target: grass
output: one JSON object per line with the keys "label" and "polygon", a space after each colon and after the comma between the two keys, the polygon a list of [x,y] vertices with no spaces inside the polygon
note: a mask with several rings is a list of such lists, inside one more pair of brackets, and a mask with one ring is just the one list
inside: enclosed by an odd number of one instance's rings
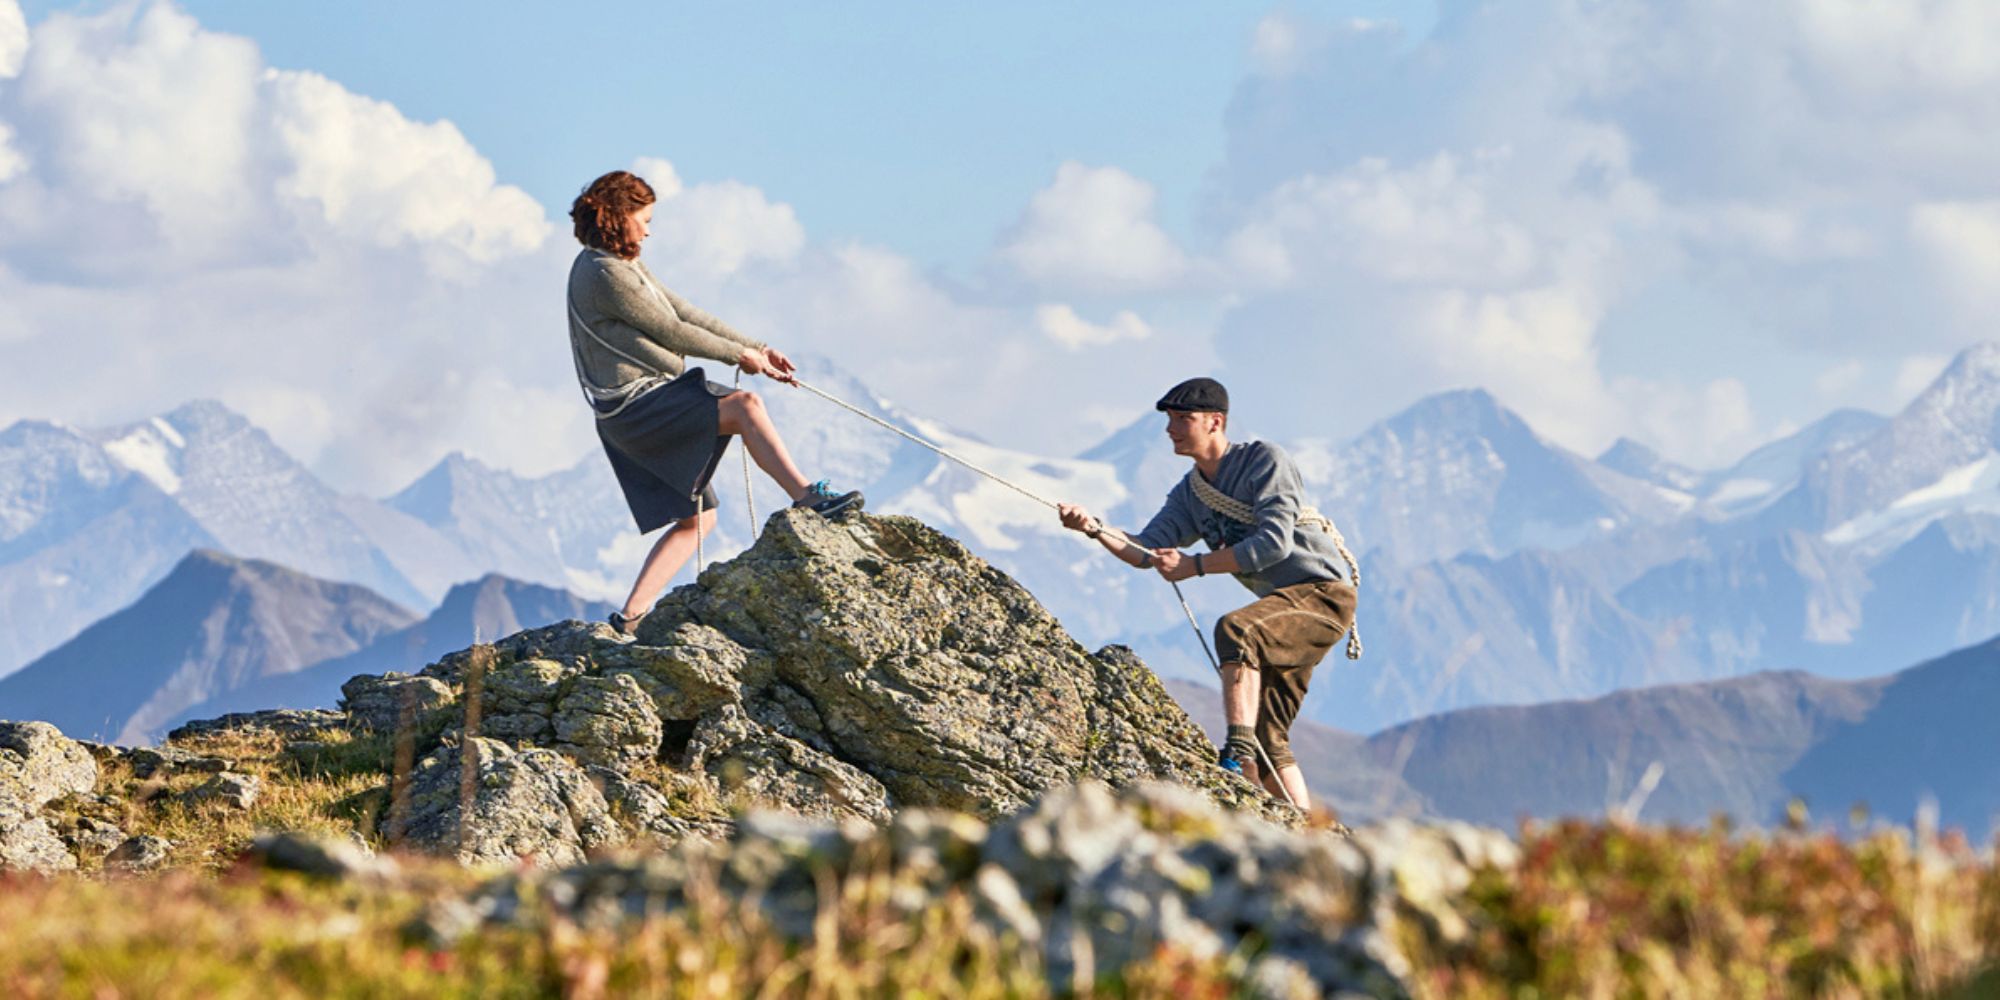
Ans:
{"label": "grass", "polygon": [[1829,835],[1736,836],[1722,826],[1700,831],[1572,822],[1525,832],[1523,864],[1513,873],[1486,872],[1471,889],[1471,917],[1481,929],[1473,945],[1458,956],[1435,956],[1424,976],[1424,994],[1436,997],[1949,997],[1967,989],[2000,958],[2000,883],[1993,852],[1976,852],[1960,837],[1928,838],[1885,832],[1851,844]]}
{"label": "grass", "polygon": [[[840,877],[821,872],[823,906],[809,936],[796,941],[697,878],[685,907],[613,929],[593,928],[544,912],[518,926],[483,929],[441,948],[410,928],[436,899],[462,896],[479,877],[449,863],[407,858],[405,878],[388,885],[328,884],[199,857],[190,868],[151,878],[0,876],[0,995],[93,997],[518,996],[806,997],[826,996],[1035,997],[1053,993],[1033,955],[979,924],[964,894],[942,895],[910,918],[889,903],[899,881],[877,864]],[[1472,933],[1454,944],[1402,927],[1418,998],[1683,997],[1987,997],[2000,988],[2000,877],[1992,856],[1957,839],[1881,834],[1854,843],[1820,836],[1567,823],[1524,830],[1519,868],[1480,873],[1461,908]],[[1206,961],[1168,950],[1081,987],[1083,996],[1240,996],[1245,955]],[[324,790],[262,814],[308,816],[337,807],[341,767],[322,761]],[[231,818],[205,837],[182,826],[191,843],[221,849],[245,823]],[[377,751],[355,745],[355,762]]]}

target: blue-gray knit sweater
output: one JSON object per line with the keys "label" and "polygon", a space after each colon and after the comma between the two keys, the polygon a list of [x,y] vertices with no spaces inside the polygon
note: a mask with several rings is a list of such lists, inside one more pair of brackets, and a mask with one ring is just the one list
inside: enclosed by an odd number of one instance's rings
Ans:
{"label": "blue-gray knit sweater", "polygon": [[1244,524],[1217,513],[1201,502],[1186,481],[1178,482],[1167,496],[1164,506],[1134,538],[1147,548],[1184,547],[1200,538],[1212,552],[1232,548],[1240,570],[1235,577],[1259,597],[1293,584],[1346,579],[1345,567],[1328,531],[1298,525],[1298,515],[1306,504],[1301,477],[1289,456],[1278,446],[1261,440],[1231,445],[1222,457],[1211,484],[1225,494],[1251,505],[1254,523]]}

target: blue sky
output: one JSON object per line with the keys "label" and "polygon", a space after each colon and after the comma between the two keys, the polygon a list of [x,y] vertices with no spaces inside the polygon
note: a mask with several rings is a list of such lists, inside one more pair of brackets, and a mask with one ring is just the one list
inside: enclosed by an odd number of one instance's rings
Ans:
{"label": "blue sky", "polygon": [[1337,443],[1431,392],[1484,386],[1555,441],[1590,455],[1630,435],[1685,463],[1714,468],[1839,406],[1894,411],[1967,345],[1993,336],[2000,262],[2000,6],[1985,0],[1688,0],[1560,0],[1226,4],[720,6],[173,2],[57,4],[0,0],[0,424],[32,416],[92,426],[140,418],[201,395],[236,406],[340,488],[382,494],[455,449],[530,474],[571,465],[594,445],[567,366],[556,286],[573,249],[563,213],[578,187],[606,168],[638,168],[663,190],[647,261],[688,297],[785,349],[830,357],[894,402],[998,442],[1042,454],[1075,453],[1145,411],[1162,386],[1199,371],[1229,382],[1246,432]]}
{"label": "blue sky", "polygon": [[[181,4],[207,27],[253,38],[273,66],[321,72],[360,94],[389,100],[413,119],[449,119],[494,163],[502,181],[519,185],[552,209],[565,203],[600,164],[626,164],[636,148],[664,148],[687,181],[745,178],[797,207],[802,221],[817,234],[873,240],[942,267],[972,265],[1063,161],[1118,164],[1159,187],[1162,222],[1171,232],[1188,233],[1205,172],[1222,156],[1224,109],[1245,68],[1248,39],[1268,9],[1252,3],[1118,3],[670,5],[622,0],[575,6],[519,3],[246,3],[239,0],[195,0]],[[1420,37],[1435,16],[1428,0],[1351,0],[1294,6],[1329,18],[1393,19]],[[106,4],[24,3],[31,20],[53,10],[104,8]]]}

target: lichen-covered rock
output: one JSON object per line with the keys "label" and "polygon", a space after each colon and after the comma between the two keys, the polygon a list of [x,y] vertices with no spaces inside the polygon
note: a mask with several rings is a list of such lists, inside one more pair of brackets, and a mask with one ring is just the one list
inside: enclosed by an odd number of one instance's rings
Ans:
{"label": "lichen-covered rock", "polygon": [[721,816],[687,817],[680,816],[667,795],[650,785],[631,779],[611,768],[593,765],[586,773],[596,783],[615,816],[629,825],[642,841],[657,846],[670,846],[692,837],[715,839],[726,836],[734,825]]}
{"label": "lichen-covered rock", "polygon": [[99,772],[96,761],[84,746],[62,735],[56,727],[45,722],[0,722],[0,795],[11,795],[32,812],[63,795],[88,793],[95,788]]}
{"label": "lichen-covered rock", "polygon": [[[1291,810],[1214,764],[1214,749],[1144,664],[1122,647],[1087,652],[1021,587],[955,541],[911,518],[859,515],[834,523],[800,510],[775,513],[753,547],[666,596],[630,638],[601,623],[567,622],[522,632],[442,658],[414,677],[355,678],[345,690],[357,723],[381,728],[400,707],[398,692],[423,683],[424,706],[477,696],[477,728],[469,705],[452,705],[457,737],[469,732],[519,749],[555,749],[569,761],[659,783],[660,766],[703,786],[699,799],[740,807],[769,806],[808,816],[884,821],[896,810],[929,805],[1000,818],[1047,790],[1091,777],[1119,786],[1160,778],[1193,787],[1218,804],[1296,824]],[[657,803],[634,792],[635,812],[649,817]],[[681,831],[646,817],[664,839]]]}
{"label": "lichen-covered rock", "polygon": [[963,814],[907,809],[882,828],[857,821],[815,822],[790,814],[752,813],[722,848],[692,842],[666,854],[501,877],[438,912],[430,931],[442,940],[468,931],[480,921],[530,924],[557,916],[606,927],[687,906],[693,884],[745,906],[782,933],[807,941],[830,892],[854,895],[842,879],[869,878],[868,896],[906,920],[959,894],[972,899],[974,919],[1038,952],[1054,991],[1085,993],[1103,976],[1170,945],[1197,960],[1252,957],[1241,982],[1246,994],[1272,997],[1409,996],[1413,985],[1404,947],[1441,955],[1473,939],[1437,920],[1438,913],[1474,914],[1463,895],[1479,869],[1514,865],[1517,851],[1504,834],[1460,825],[1426,826],[1406,823],[1369,829],[1352,838],[1279,826],[1240,811],[1218,809],[1206,795],[1181,787],[1143,782],[1115,793],[1099,783],[1053,790],[1027,809],[993,825]]}
{"label": "lichen-covered rock", "polygon": [[302,832],[282,831],[260,834],[254,840],[246,858],[271,870],[291,871],[337,881],[356,880],[388,881],[400,874],[400,867],[393,858],[378,857],[363,844],[353,839],[321,836]]}
{"label": "lichen-covered rock", "polygon": [[892,812],[887,789],[869,773],[748,718],[739,708],[727,706],[699,726],[690,742],[689,764],[712,777],[725,795],[806,816],[886,820]]}
{"label": "lichen-covered rock", "polygon": [[108,821],[88,816],[79,816],[59,830],[59,836],[68,849],[79,856],[100,856],[106,854],[128,839],[126,833],[117,825]]}
{"label": "lichen-covered rock", "polygon": [[343,728],[349,724],[348,716],[342,712],[323,709],[278,709],[243,713],[232,713],[212,719],[190,721],[167,733],[168,742],[238,731],[266,731],[288,739],[303,739],[316,737],[329,730]]}
{"label": "lichen-covered rock", "polygon": [[580,677],[569,686],[550,721],[557,748],[583,763],[617,767],[640,764],[657,758],[663,739],[663,725],[651,699],[631,675],[624,673]]}
{"label": "lichen-covered rock", "polygon": [[37,814],[36,809],[4,788],[0,788],[0,871],[16,870],[46,873],[73,870],[77,867],[77,860],[46,820]]}
{"label": "lichen-covered rock", "polygon": [[[750,551],[703,574],[699,585],[673,591],[641,624],[635,648],[706,647],[718,681],[739,674],[743,713],[767,728],[874,778],[895,806],[941,806],[997,817],[1020,807],[1044,790],[1091,776],[1119,784],[1160,777],[1196,787],[1223,804],[1285,816],[1261,791],[1213,766],[1213,748],[1138,659],[1118,648],[1094,655],[1080,647],[1025,590],[952,539],[911,518],[861,515],[836,522],[789,510],[773,516]],[[704,710],[704,724],[724,710],[712,705]]]}
{"label": "lichen-covered rock", "polygon": [[229,770],[234,763],[224,758],[204,755],[169,745],[154,748],[142,747],[126,751],[123,757],[137,778],[149,778],[156,775],[183,772],[218,773]]}
{"label": "lichen-covered rock", "polygon": [[552,717],[567,681],[578,673],[580,669],[546,658],[532,658],[501,665],[482,674],[480,734],[521,744],[544,744],[555,737]]}
{"label": "lichen-covered rock", "polygon": [[191,804],[218,802],[231,809],[249,810],[261,793],[263,782],[259,776],[225,771],[213,776],[207,781],[183,794],[183,799]]}
{"label": "lichen-covered rock", "polygon": [[384,732],[394,731],[403,721],[407,712],[412,725],[433,711],[454,700],[454,691],[449,685],[430,677],[390,673],[383,675],[358,675],[342,685],[341,708],[355,728]]}
{"label": "lichen-covered rock", "polygon": [[621,835],[601,793],[576,765],[560,753],[542,749],[516,750],[497,740],[476,737],[465,744],[476,757],[469,789],[463,782],[461,746],[444,747],[425,758],[413,772],[403,829],[389,831],[393,841],[400,833],[399,845],[459,859],[463,863],[510,863],[525,857],[547,865],[578,862],[586,851],[616,843]]}
{"label": "lichen-covered rock", "polygon": [[170,857],[173,843],[165,838],[149,835],[129,838],[106,856],[104,864],[107,869],[132,873],[152,871],[164,866]]}

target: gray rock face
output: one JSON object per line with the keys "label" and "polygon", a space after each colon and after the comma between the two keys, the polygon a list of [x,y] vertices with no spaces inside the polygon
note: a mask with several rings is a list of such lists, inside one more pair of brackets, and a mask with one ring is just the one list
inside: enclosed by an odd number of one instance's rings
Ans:
{"label": "gray rock face", "polygon": [[231,769],[232,762],[224,758],[201,755],[173,746],[135,748],[124,753],[124,758],[137,778],[149,778],[159,774],[183,772],[220,773]]}
{"label": "gray rock face", "polygon": [[208,802],[219,802],[231,809],[248,810],[255,802],[261,793],[263,783],[261,778],[253,775],[224,771],[185,793],[184,799],[193,804]]}
{"label": "gray rock face", "polygon": [[341,712],[322,709],[279,709],[227,714],[216,718],[190,721],[168,733],[169,741],[233,731],[267,731],[286,738],[310,738],[331,729],[342,728],[348,724],[348,716]]}
{"label": "gray rock face", "polygon": [[580,677],[570,686],[551,720],[558,749],[585,763],[612,766],[640,764],[658,757],[663,736],[662,723],[651,700],[629,673]]}
{"label": "gray rock face", "polygon": [[0,871],[17,870],[49,873],[76,869],[77,861],[47,822],[22,800],[0,789]]}
{"label": "gray rock face", "polygon": [[0,722],[0,795],[11,795],[31,812],[64,795],[88,793],[95,788],[98,772],[96,761],[84,746],[66,737],[52,724],[32,722]]}
{"label": "gray rock face", "polygon": [[72,851],[80,855],[105,855],[127,839],[125,832],[116,825],[104,820],[84,816],[78,817],[60,835],[63,843]]}
{"label": "gray rock face", "polygon": [[[698,586],[676,589],[646,619],[635,642],[600,626],[574,622],[515,634],[483,651],[481,736],[557,749],[577,760],[623,772],[650,758],[706,781],[726,803],[773,806],[805,815],[883,820],[897,807],[937,805],[995,817],[1019,808],[1042,791],[1091,776],[1118,785],[1163,778],[1197,787],[1220,804],[1284,815],[1261,791],[1213,766],[1213,749],[1142,662],[1121,647],[1091,654],[1075,643],[1024,589],[946,536],[911,518],[858,516],[835,524],[803,511],[773,515],[757,545],[734,560],[710,567]],[[426,668],[423,677],[458,690],[468,677],[469,650]]]}
{"label": "gray rock face", "polygon": [[147,835],[130,838],[108,854],[104,863],[107,869],[134,873],[152,871],[162,867],[169,859],[173,843],[165,838]]}
{"label": "gray rock face", "polygon": [[354,727],[382,732],[395,731],[407,708],[413,721],[452,701],[455,695],[451,687],[432,678],[391,673],[379,676],[358,675],[343,685],[341,707]]}
{"label": "gray rock face", "polygon": [[332,880],[389,880],[399,875],[400,867],[393,858],[377,857],[358,841],[293,832],[276,832],[257,835],[248,854],[251,859],[269,869],[296,872]]}
{"label": "gray rock face", "polygon": [[576,765],[560,753],[543,749],[516,750],[497,740],[477,738],[467,742],[477,757],[469,790],[463,782],[461,747],[444,747],[423,760],[412,775],[406,824],[400,832],[402,845],[455,858],[466,864],[513,863],[526,856],[550,865],[581,861],[585,851],[616,843],[622,837],[600,792]]}
{"label": "gray rock face", "polygon": [[1423,826],[1405,823],[1365,829],[1352,838],[1284,828],[1242,812],[1218,809],[1207,795],[1181,787],[1143,783],[1115,793],[1099,783],[1053,790],[1030,808],[994,825],[960,813],[906,809],[882,827],[851,820],[836,824],[765,812],[747,817],[725,849],[694,843],[664,855],[498,877],[470,897],[439,909],[430,931],[442,939],[468,931],[479,921],[526,924],[558,914],[590,924],[614,925],[687,904],[689,883],[709,884],[802,941],[811,935],[824,891],[843,892],[842,878],[887,878],[886,905],[910,918],[954,892],[971,896],[979,922],[1039,953],[1054,990],[1088,992],[1098,976],[1150,955],[1165,942],[1198,960],[1256,953],[1243,979],[1248,993],[1266,996],[1408,996],[1412,969],[1400,948],[1441,949],[1464,945],[1473,931],[1460,916],[1467,887],[1481,867],[1509,868],[1518,863],[1517,848],[1503,833],[1463,825]]}

